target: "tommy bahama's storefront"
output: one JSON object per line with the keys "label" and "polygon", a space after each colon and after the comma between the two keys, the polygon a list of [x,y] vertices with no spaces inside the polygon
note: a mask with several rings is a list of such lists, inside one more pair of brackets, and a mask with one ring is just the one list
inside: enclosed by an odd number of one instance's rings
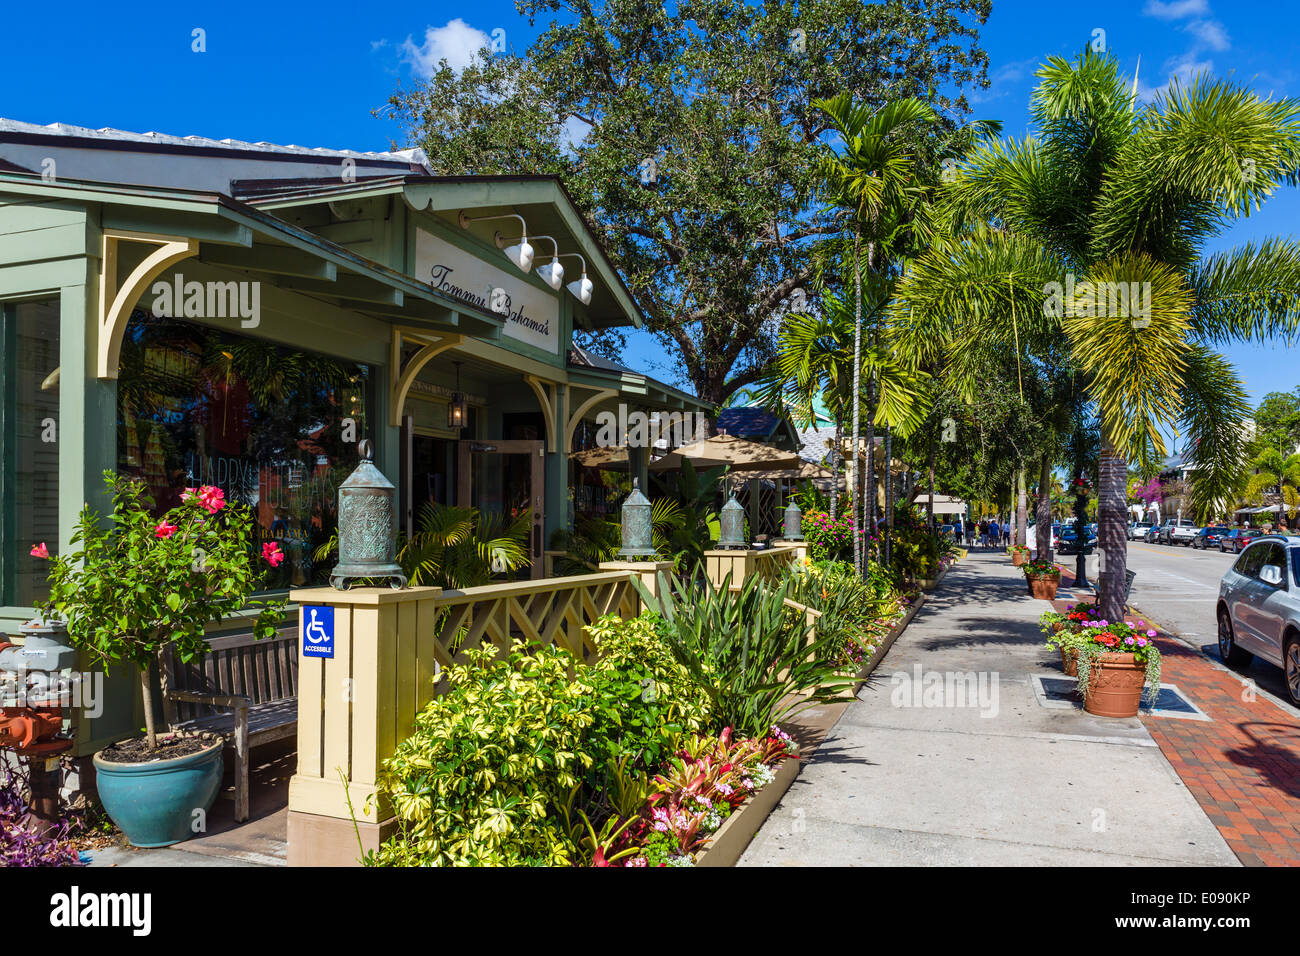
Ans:
{"label": "tommy bahama's storefront", "polygon": [[[110,185],[6,170],[0,138],[0,383],[5,399],[0,429],[0,623],[11,634],[44,596],[45,564],[28,552],[43,542],[53,554],[66,549],[83,504],[105,510],[104,470],[139,478],[161,512],[175,504],[183,488],[210,483],[254,510],[259,544],[275,542],[285,555],[269,585],[277,592],[327,580],[337,522],[337,488],[358,463],[357,442],[371,439],[379,467],[399,489],[403,528],[409,530],[426,504],[464,505],[531,522],[526,575],[541,576],[548,536],[571,524],[574,434],[604,409],[701,410],[697,401],[626,369],[573,362],[570,345],[575,329],[639,323],[631,298],[556,180],[541,177],[440,179],[410,168],[358,179],[230,179],[232,193],[127,182]],[[80,755],[140,726],[125,679],[120,693],[110,681],[103,715],[76,728]],[[644,472],[646,454],[633,450],[631,469]],[[521,244],[544,270],[519,263]],[[58,166],[70,178],[77,166],[73,155]],[[243,156],[221,157],[223,174]],[[45,152],[77,144],[50,142]],[[193,159],[178,147],[177,164]]]}

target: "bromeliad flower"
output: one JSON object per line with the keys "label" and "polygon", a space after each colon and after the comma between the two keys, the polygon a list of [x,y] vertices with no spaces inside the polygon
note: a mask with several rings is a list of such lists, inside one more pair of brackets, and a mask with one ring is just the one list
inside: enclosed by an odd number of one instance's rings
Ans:
{"label": "bromeliad flower", "polygon": [[263,558],[274,568],[284,561],[285,555],[280,548],[278,542],[268,542],[263,545],[262,552]]}

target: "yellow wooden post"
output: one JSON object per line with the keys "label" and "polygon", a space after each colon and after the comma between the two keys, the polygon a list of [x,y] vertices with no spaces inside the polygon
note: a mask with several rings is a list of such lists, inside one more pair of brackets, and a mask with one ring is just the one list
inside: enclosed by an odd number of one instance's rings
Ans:
{"label": "yellow wooden post", "polygon": [[[673,572],[674,563],[670,561],[615,561],[613,562],[601,562],[598,567],[602,571],[631,571],[638,574],[642,583],[651,594],[657,597],[659,593],[659,574],[669,575]],[[634,600],[634,605],[639,608],[640,604],[639,600]]]}
{"label": "yellow wooden post", "polygon": [[300,606],[300,628],[308,607],[333,608],[333,657],[306,655],[302,638],[299,642],[299,763],[289,789],[288,857],[290,865],[355,865],[363,849],[376,849],[395,827],[391,809],[379,798],[377,783],[382,764],[413,728],[416,714],[434,697],[434,677],[438,671],[434,625],[441,588],[423,587],[406,589],[358,588],[344,592],[327,587],[292,591],[289,598]]}

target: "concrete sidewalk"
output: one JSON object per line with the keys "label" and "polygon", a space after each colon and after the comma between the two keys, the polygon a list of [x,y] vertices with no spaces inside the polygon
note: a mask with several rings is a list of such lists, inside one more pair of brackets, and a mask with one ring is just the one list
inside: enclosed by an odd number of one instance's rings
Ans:
{"label": "concrete sidewalk", "polygon": [[[1239,865],[1237,859],[1167,761],[1140,720],[1092,718],[1076,706],[1046,706],[1031,677],[1062,678],[1059,656],[1046,650],[1035,621],[1049,604],[1028,597],[1022,573],[1001,553],[971,553],[949,573],[809,761],[739,862],[741,866],[798,865]],[[956,693],[961,675],[973,672],[981,682],[981,698]],[[928,685],[948,677],[948,693]]]}

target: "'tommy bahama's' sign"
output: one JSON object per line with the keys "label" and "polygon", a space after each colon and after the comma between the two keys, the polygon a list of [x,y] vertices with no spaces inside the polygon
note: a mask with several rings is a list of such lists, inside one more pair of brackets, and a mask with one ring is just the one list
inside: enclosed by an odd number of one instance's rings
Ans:
{"label": "'tommy bahama's' sign", "polygon": [[559,353],[559,304],[555,297],[503,269],[492,266],[476,256],[423,230],[417,230],[415,254],[415,276],[443,294],[505,317],[504,334],[552,353]]}

